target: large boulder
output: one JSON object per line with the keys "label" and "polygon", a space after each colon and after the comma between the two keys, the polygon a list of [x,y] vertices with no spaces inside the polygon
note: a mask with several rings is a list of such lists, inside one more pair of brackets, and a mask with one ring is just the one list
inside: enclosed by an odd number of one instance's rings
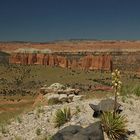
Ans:
{"label": "large boulder", "polygon": [[66,127],[59,131],[53,136],[53,140],[104,140],[104,137],[102,127],[100,123],[101,122],[98,122],[94,123],[85,128],[81,128],[83,127],[77,125],[69,126]]}
{"label": "large boulder", "polygon": [[[90,104],[89,105],[94,111],[93,117],[98,117],[104,112],[109,112],[114,110],[114,100],[110,99],[104,99],[106,100],[102,100],[98,105]],[[122,110],[120,109],[121,105],[118,103],[116,103],[116,112],[120,113]]]}
{"label": "large boulder", "polygon": [[[93,140],[104,140],[104,137],[102,127],[100,122],[96,122],[92,124],[85,128],[84,128],[80,131],[78,135],[81,134],[79,135],[83,136],[81,135],[88,136],[88,139]],[[75,138],[74,140],[76,140]],[[76,138],[76,135],[75,136]]]}

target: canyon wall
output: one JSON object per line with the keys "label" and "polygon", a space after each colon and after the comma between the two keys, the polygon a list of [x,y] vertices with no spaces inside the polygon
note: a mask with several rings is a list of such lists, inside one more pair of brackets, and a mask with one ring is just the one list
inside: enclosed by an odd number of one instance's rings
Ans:
{"label": "canyon wall", "polygon": [[15,64],[34,65],[32,64],[40,65],[57,66],[64,68],[67,68],[76,69],[76,68],[84,70],[104,70],[108,71],[112,70],[112,57],[109,55],[103,55],[105,54],[98,55],[94,55],[90,54],[82,56],[77,55],[79,54],[74,54],[74,56],[71,55],[73,54],[67,54],[53,53],[49,54],[37,53],[12,53],[10,57],[9,58],[9,63],[14,64]]}

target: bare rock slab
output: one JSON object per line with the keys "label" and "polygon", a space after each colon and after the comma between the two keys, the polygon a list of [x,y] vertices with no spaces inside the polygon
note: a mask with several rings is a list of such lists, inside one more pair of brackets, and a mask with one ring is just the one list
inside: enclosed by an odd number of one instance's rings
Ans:
{"label": "bare rock slab", "polygon": [[59,131],[53,136],[53,140],[104,140],[104,136],[101,124],[99,123],[101,122],[96,122],[92,124],[91,123],[88,127],[84,128],[80,127],[82,126],[74,125],[68,126]]}

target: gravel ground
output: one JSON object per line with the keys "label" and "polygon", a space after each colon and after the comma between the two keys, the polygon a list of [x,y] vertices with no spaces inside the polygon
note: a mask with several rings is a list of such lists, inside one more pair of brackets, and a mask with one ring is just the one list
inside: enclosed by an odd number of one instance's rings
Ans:
{"label": "gravel ground", "polygon": [[[72,125],[82,125],[80,126],[84,127],[88,126],[91,123],[98,121],[98,119],[92,117],[93,111],[89,106],[89,103],[97,104],[103,99],[86,99],[88,100],[84,100],[71,103],[68,104],[68,103],[61,105],[45,106],[41,107],[41,110],[39,114],[40,109],[36,109],[27,113],[25,113],[20,116],[15,120],[13,120],[10,125],[9,123],[6,127],[7,133],[5,134],[0,133],[0,140],[15,140],[16,138],[20,138],[24,140],[38,140],[45,136],[51,135],[55,134],[58,130],[64,128],[65,126]],[[121,103],[123,110],[122,114],[126,115],[128,122],[127,126],[129,130],[135,130],[136,134],[130,136],[128,140],[140,140],[140,107],[139,109],[140,103],[140,98],[138,98],[133,96],[131,97],[126,97],[122,99],[122,96],[119,100],[119,103]],[[54,128],[54,125],[53,120],[55,111],[60,108],[62,108],[65,106],[69,106],[71,109],[72,114],[74,114],[69,122],[59,128]],[[37,136],[37,129],[40,129],[41,134]],[[80,110],[80,112],[75,114],[77,106]]]}

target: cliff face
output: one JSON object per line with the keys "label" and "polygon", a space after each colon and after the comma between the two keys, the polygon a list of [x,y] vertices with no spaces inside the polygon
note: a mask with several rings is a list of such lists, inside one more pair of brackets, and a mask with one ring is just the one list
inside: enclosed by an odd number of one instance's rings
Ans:
{"label": "cliff face", "polygon": [[14,64],[19,64],[30,65],[34,64],[43,65],[54,66],[58,66],[64,68],[70,68],[75,69],[77,68],[85,70],[111,70],[112,68],[112,57],[109,55],[101,55],[95,56],[90,54],[85,56],[82,56],[78,58],[74,58],[74,57],[69,58],[66,56],[64,56],[56,54],[44,54],[38,53],[40,54],[32,53],[12,53],[9,59],[9,63]]}

